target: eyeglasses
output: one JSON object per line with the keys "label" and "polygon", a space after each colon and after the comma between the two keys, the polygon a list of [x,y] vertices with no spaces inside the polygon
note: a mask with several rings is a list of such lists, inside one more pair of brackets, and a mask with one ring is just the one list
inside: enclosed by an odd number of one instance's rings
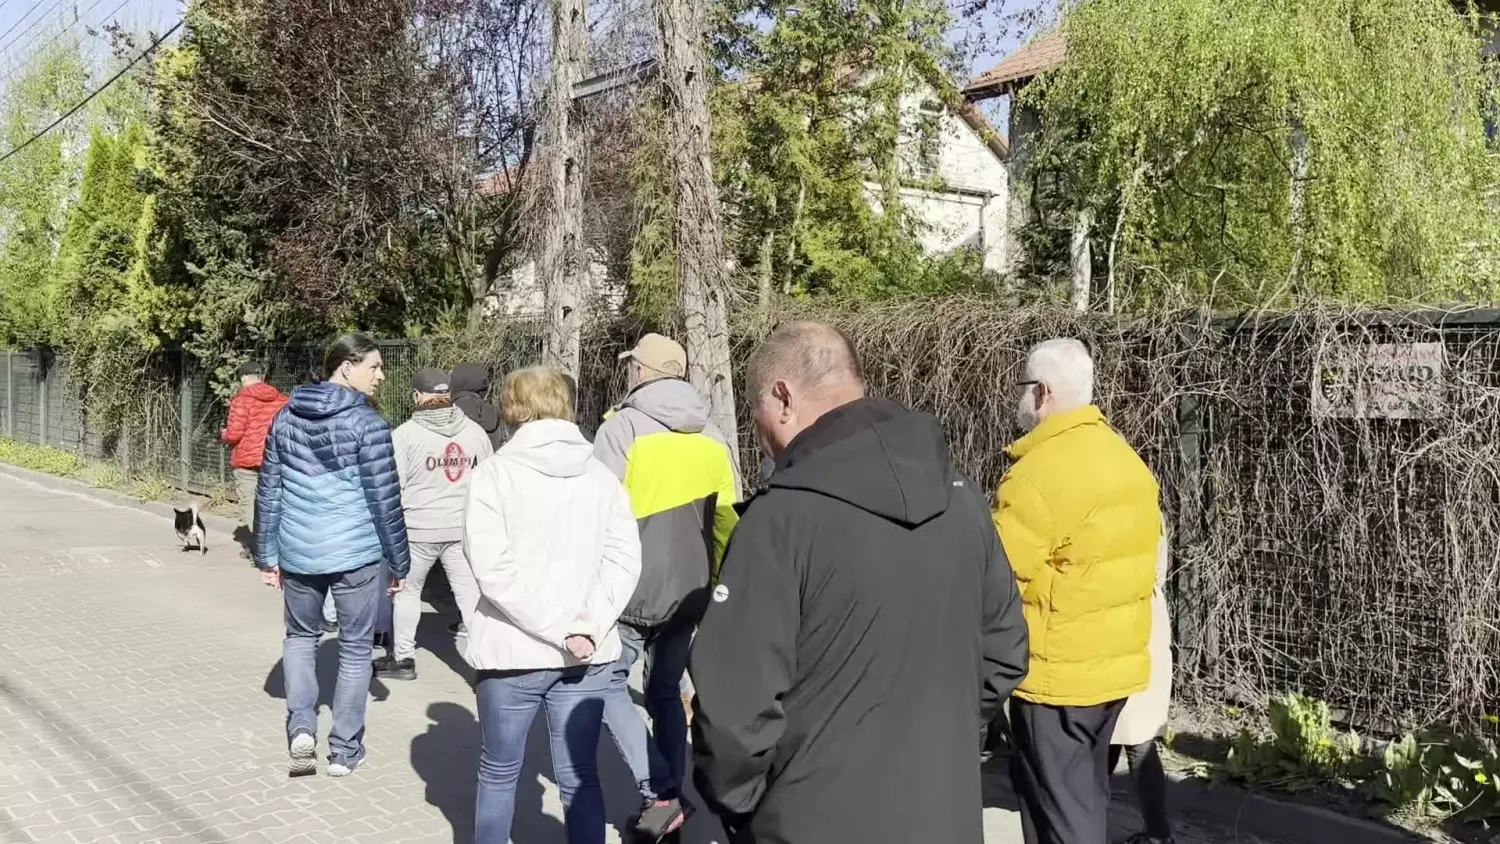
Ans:
{"label": "eyeglasses", "polygon": [[1040,380],[1021,380],[1014,383],[1014,386],[1022,387],[1036,385],[1042,383]]}

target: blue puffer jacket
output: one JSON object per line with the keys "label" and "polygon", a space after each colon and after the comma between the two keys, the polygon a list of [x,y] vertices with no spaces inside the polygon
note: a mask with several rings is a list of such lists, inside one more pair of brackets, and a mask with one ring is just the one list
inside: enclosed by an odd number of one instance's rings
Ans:
{"label": "blue puffer jacket", "polygon": [[296,387],[286,408],[278,414],[269,433],[256,496],[256,561],[263,569],[279,566],[288,572],[302,574],[332,574],[351,570],[385,559],[393,578],[404,580],[411,564],[390,427],[360,392],[327,382]]}

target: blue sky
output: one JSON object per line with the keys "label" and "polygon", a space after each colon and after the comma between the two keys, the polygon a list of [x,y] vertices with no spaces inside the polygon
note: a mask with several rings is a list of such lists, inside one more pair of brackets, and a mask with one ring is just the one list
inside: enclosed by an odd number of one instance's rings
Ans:
{"label": "blue sky", "polygon": [[134,30],[160,32],[172,25],[180,16],[183,0],[0,0],[0,68],[0,88],[3,88],[3,77],[12,73],[32,52],[53,42],[64,29],[70,28],[80,34],[87,28],[99,29],[111,22],[118,22]]}
{"label": "blue sky", "polygon": [[[81,33],[85,27],[99,28],[112,21],[117,21],[136,31],[162,32],[180,17],[185,0],[0,0],[0,50],[0,88],[3,88],[3,76],[7,75],[35,49],[44,45],[67,26]],[[979,47],[969,68],[976,76],[1020,45],[1018,35],[993,24],[994,32],[978,32]],[[998,0],[1006,12],[1026,8],[1053,7],[1058,0]],[[992,27],[988,22],[982,28]]]}

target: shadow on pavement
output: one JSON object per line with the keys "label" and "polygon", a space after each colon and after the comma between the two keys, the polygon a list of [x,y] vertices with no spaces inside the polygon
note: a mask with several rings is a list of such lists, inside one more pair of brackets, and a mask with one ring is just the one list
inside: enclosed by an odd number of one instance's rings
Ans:
{"label": "shadow on pavement", "polygon": [[[424,612],[419,620],[416,635],[416,644],[420,650],[424,650],[436,657],[456,674],[463,678],[468,686],[473,687],[474,673],[459,649],[459,641],[448,629],[449,619],[440,612]],[[418,668],[419,677],[423,667],[420,655]]]}
{"label": "shadow on pavement", "polygon": [[[317,672],[319,687],[319,707],[326,707],[331,705],[338,675],[339,655],[339,643],[337,637],[325,637],[320,644],[316,654]],[[282,660],[278,660],[269,673],[264,685],[263,689],[268,696],[284,700],[286,696],[284,664]],[[376,702],[384,702],[389,696],[389,689],[377,678],[372,678],[370,693]]]}

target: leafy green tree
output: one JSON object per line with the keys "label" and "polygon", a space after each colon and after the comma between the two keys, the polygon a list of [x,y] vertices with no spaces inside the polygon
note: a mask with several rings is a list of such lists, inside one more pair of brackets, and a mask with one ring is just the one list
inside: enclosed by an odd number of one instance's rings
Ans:
{"label": "leafy green tree", "polygon": [[714,103],[715,163],[730,222],[729,247],[739,263],[755,278],[763,305],[773,294],[828,293],[857,299],[913,292],[930,293],[982,283],[977,255],[929,258],[916,240],[922,224],[900,203],[900,187],[913,181],[900,148],[936,127],[915,125],[902,101],[931,88],[952,105],[959,103],[946,66],[954,60],[944,36],[952,23],[947,4],[927,0],[878,0],[791,2],[787,0],[728,0],[717,6],[716,60],[725,78]]}
{"label": "leafy green tree", "polygon": [[1480,57],[1479,21],[1442,0],[1092,0],[1075,5],[1064,21],[1067,64],[1023,91],[1023,104],[1041,110],[1043,127],[1028,180],[1044,212],[1026,241],[1038,253],[1066,254],[1067,227],[1081,211],[1092,212],[1096,296],[1138,303],[1192,301],[1215,305],[1282,304],[1314,296],[1354,300],[1446,300],[1491,294],[1500,278],[1478,258],[1495,255],[1497,229],[1491,199],[1498,175],[1483,126],[1493,82]]}
{"label": "leafy green tree", "polygon": [[[47,345],[58,339],[53,261],[65,224],[66,203],[77,184],[81,145],[77,126],[66,122],[0,163],[0,291],[0,333],[6,343],[22,346]],[[76,39],[62,38],[25,63],[7,88],[0,120],[0,139],[6,150],[18,149],[84,97],[89,74]]]}
{"label": "leafy green tree", "polygon": [[[433,323],[474,288],[467,282],[480,263],[478,234],[453,231],[461,215],[453,207],[473,198],[473,169],[459,121],[450,69],[434,62],[423,39],[420,12],[442,12],[410,0],[348,0],[310,4],[296,0],[193,0],[181,43],[155,63],[152,167],[158,200],[148,208],[154,227],[142,237],[144,267],[134,291],[158,334],[180,338],[207,359],[222,360],[252,343],[319,336],[351,326],[395,336]],[[469,252],[449,248],[473,240]],[[179,306],[191,301],[186,319]]]}

